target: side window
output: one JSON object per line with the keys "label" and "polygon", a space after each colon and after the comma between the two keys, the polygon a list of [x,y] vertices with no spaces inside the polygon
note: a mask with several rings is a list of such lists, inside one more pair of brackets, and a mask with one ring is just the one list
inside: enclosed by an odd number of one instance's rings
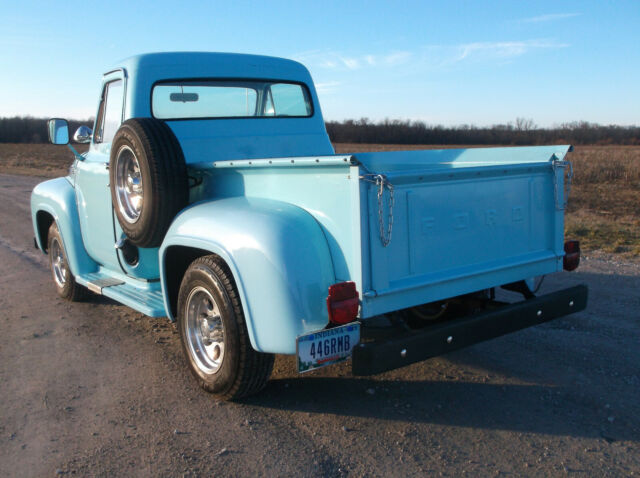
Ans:
{"label": "side window", "polygon": [[279,83],[270,85],[271,99],[274,110],[274,115],[279,116],[308,116],[312,113],[311,103],[304,89],[298,84]]}
{"label": "side window", "polygon": [[123,84],[122,80],[116,80],[108,83],[105,87],[99,110],[98,117],[96,124],[95,143],[110,143],[112,140],[121,122],[123,102]]}

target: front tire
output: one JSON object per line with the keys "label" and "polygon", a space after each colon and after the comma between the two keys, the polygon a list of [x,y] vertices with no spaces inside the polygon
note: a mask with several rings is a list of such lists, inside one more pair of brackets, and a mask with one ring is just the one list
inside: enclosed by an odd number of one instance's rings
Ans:
{"label": "front tire", "polygon": [[238,292],[232,276],[225,263],[218,256],[210,255],[196,259],[189,267],[182,280],[178,300],[178,327],[182,345],[189,367],[203,389],[215,395],[217,399],[230,400],[241,398],[258,392],[265,386],[273,368],[274,355],[256,352],[251,345]]}
{"label": "front tire", "polygon": [[59,296],[66,300],[73,301],[80,301],[88,296],[88,290],[77,283],[68,265],[68,261],[62,238],[55,220],[51,225],[48,232],[48,238],[47,249],[49,257],[49,261],[56,290]]}

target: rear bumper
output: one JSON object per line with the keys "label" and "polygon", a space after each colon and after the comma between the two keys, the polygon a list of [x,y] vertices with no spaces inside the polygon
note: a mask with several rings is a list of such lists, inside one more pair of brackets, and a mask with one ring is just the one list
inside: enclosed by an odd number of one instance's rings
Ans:
{"label": "rear bumper", "polygon": [[418,331],[406,332],[390,331],[384,336],[367,342],[370,337],[366,327],[362,327],[362,342],[352,352],[352,371],[354,376],[372,375],[404,366],[453,351],[487,340],[562,317],[586,309],[588,290],[585,284],[573,287],[521,302],[502,306],[496,309],[438,324]]}

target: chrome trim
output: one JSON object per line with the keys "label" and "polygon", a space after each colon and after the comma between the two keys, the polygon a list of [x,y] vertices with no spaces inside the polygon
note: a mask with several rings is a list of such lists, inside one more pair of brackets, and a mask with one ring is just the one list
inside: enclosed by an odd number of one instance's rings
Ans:
{"label": "chrome trim", "polygon": [[219,307],[212,295],[207,289],[198,285],[191,290],[187,299],[184,312],[183,331],[187,341],[188,351],[198,368],[205,374],[212,374],[217,372],[220,368],[224,359],[225,351],[225,333]]}
{"label": "chrome trim", "polygon": [[76,131],[73,136],[73,140],[78,143],[90,143],[91,139],[92,139],[93,133],[92,129],[86,126],[82,125]]}
{"label": "chrome trim", "polygon": [[65,259],[63,249],[58,240],[57,237],[53,237],[51,242],[50,249],[52,269],[54,278],[55,281],[60,288],[64,288],[67,280],[68,270]]}
{"label": "chrome trim", "polygon": [[115,163],[115,193],[119,211],[124,219],[129,223],[133,224],[139,219],[143,206],[143,186],[142,177],[138,160],[133,151],[130,147],[125,145],[118,150]]}

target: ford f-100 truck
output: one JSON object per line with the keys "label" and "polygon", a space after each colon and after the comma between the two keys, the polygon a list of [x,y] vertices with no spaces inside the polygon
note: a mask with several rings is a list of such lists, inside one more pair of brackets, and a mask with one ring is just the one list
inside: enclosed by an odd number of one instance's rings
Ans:
{"label": "ford f-100 truck", "polygon": [[[48,254],[57,293],[68,300],[81,300],[89,291],[107,296],[148,316],[175,319],[189,367],[202,387],[221,399],[239,398],[263,389],[271,373],[275,354],[296,354],[300,373],[351,357],[353,375],[369,375],[396,368],[581,310],[586,306],[587,287],[579,286],[536,297],[536,282],[546,274],[577,267],[580,255],[578,242],[564,240],[564,213],[571,173],[567,146],[431,150],[336,155],[328,137],[311,75],[303,65],[286,59],[223,53],[156,53],[129,58],[104,75],[94,128],[80,127],[73,137],[76,142],[89,144],[88,152],[79,155],[69,143],[68,122],[54,118],[47,124],[53,144],[68,144],[76,156],[68,176],[43,182],[33,189],[31,204],[36,247]],[[522,294],[520,302],[496,301],[495,290],[501,287]]]}

